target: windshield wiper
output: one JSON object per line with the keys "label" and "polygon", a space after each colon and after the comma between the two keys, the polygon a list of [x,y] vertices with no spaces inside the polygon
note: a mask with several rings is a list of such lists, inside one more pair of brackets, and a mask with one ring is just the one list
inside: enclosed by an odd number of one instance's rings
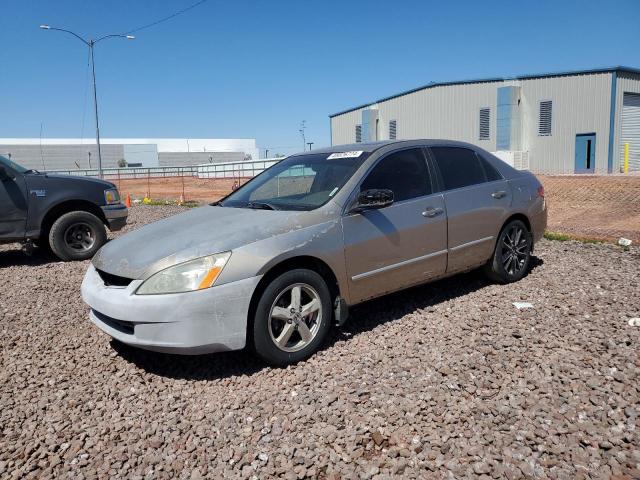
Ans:
{"label": "windshield wiper", "polygon": [[253,209],[275,210],[278,210],[278,208],[272,204],[265,202],[247,202],[246,206]]}

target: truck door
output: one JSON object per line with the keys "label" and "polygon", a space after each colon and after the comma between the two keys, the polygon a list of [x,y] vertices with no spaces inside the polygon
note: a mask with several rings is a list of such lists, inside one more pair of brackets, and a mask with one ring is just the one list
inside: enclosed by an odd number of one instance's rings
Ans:
{"label": "truck door", "polygon": [[15,172],[0,162],[0,240],[19,240],[24,238],[27,216],[27,196],[25,180],[23,175]]}

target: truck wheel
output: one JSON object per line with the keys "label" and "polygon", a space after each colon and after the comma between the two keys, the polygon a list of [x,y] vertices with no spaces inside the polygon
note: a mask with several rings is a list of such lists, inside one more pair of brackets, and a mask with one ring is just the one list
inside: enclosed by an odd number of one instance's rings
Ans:
{"label": "truck wheel", "polygon": [[91,258],[106,241],[107,238],[105,228],[101,220],[91,213],[84,211],[73,211],[60,216],[53,224],[49,233],[49,244],[54,254],[64,261],[77,260],[83,260]]}
{"label": "truck wheel", "polygon": [[329,329],[332,316],[330,292],[322,277],[314,271],[303,269],[296,269],[285,273],[274,279],[264,290],[257,306],[253,326],[253,346],[257,354],[270,365],[283,366],[301,361],[314,353],[322,343]]}

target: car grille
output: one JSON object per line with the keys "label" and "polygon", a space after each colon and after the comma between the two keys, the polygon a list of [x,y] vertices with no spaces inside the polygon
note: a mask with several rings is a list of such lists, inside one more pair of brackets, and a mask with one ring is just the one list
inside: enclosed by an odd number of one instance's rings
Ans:
{"label": "car grille", "polygon": [[129,285],[133,280],[129,278],[115,275],[106,272],[98,269],[96,269],[99,275],[103,281],[106,286],[125,287]]}
{"label": "car grille", "polygon": [[134,335],[134,323],[115,319],[101,313],[93,309],[91,309],[96,318],[108,326],[122,333],[129,335]]}

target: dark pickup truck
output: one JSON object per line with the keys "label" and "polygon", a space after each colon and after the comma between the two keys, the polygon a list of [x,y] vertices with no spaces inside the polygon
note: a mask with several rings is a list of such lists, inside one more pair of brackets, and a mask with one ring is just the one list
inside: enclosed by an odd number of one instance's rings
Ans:
{"label": "dark pickup truck", "polygon": [[62,261],[90,259],[107,240],[105,225],[113,232],[120,229],[126,224],[128,210],[121,202],[117,188],[112,183],[94,178],[47,174],[25,168],[0,154],[0,243],[22,242],[28,252],[34,244],[42,248],[50,248]]}

